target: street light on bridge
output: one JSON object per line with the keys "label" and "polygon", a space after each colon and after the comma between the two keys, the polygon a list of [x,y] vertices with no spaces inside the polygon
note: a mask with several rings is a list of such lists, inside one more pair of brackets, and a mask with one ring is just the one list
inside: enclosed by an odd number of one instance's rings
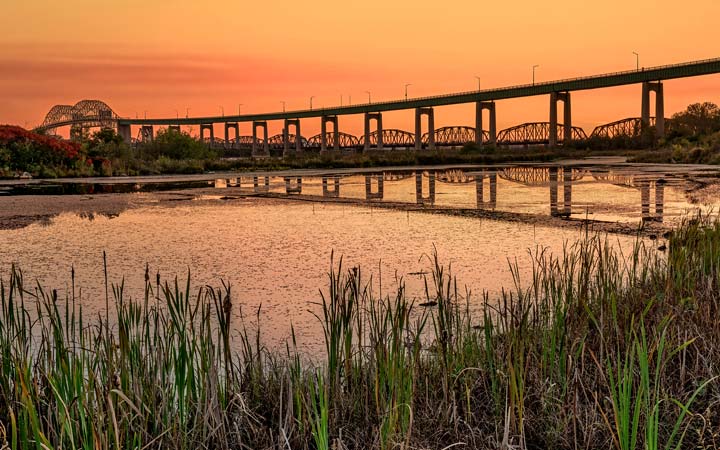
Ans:
{"label": "street light on bridge", "polygon": [[368,103],[371,103],[371,92],[369,91],[365,91],[366,94],[367,92],[368,98]]}
{"label": "street light on bridge", "polygon": [[147,119],[147,110],[145,110],[144,113],[144,119]]}
{"label": "street light on bridge", "polygon": [[478,83],[478,91],[482,90],[481,89],[481,77],[477,76],[474,77],[477,79]]}
{"label": "street light on bridge", "polygon": [[219,107],[221,109],[221,113],[224,118],[225,113],[224,115],[224,108],[221,104]]}
{"label": "street light on bridge", "polygon": [[407,101],[408,97],[408,87],[413,85],[409,83],[407,84],[405,84],[405,101]]}
{"label": "street light on bridge", "polygon": [[312,104],[313,98],[315,98],[315,96],[311,96],[310,99],[310,109],[311,111],[313,107]]}
{"label": "street light on bridge", "polygon": [[633,51],[632,53],[636,56],[636,70],[640,71],[639,70],[639,55],[638,53]]}
{"label": "street light on bridge", "polygon": [[541,66],[537,65],[534,65],[533,68],[533,74],[532,83],[534,86],[535,82],[535,69]]}
{"label": "street light on bridge", "polygon": [[238,115],[241,115],[241,106],[243,106],[243,104],[238,104]]}
{"label": "street light on bridge", "polygon": [[187,107],[186,108],[186,118],[189,118],[189,109],[191,108]]}
{"label": "street light on bridge", "polygon": [[286,102],[284,101],[279,102],[282,103],[283,107],[283,112],[287,111],[286,110]]}

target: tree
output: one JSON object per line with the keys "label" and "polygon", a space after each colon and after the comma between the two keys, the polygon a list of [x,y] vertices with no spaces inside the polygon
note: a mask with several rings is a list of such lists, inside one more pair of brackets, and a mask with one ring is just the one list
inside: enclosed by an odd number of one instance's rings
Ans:
{"label": "tree", "polygon": [[710,134],[716,131],[720,130],[720,108],[715,104],[707,101],[703,103],[696,103],[689,105],[685,111],[672,115],[672,129],[675,134],[682,136],[694,136]]}

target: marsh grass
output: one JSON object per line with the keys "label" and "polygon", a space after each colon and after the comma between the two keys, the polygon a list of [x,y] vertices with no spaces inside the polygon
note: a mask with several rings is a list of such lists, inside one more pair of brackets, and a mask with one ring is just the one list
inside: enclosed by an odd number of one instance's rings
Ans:
{"label": "marsh grass", "polygon": [[720,390],[716,379],[720,355],[720,223],[697,217],[680,226],[669,239],[667,256],[639,243],[625,255],[606,237],[589,235],[567,246],[558,256],[541,249],[531,252],[532,272],[523,280],[516,262],[509,265],[515,282],[496,297],[459,291],[457,282],[434,254],[428,258],[433,271],[426,279],[424,299],[408,299],[401,279],[395,293],[377,298],[360,268],[346,268],[332,260],[328,286],[313,309],[323,330],[326,351],[312,364],[298,351],[294,330],[282,356],[263,347],[261,308],[253,312],[257,327],[250,327],[241,309],[240,323],[232,323],[234,302],[230,285],[191,290],[190,277],[165,283],[147,273],[144,298],[126,299],[123,283],[109,284],[107,301],[114,314],[88,315],[77,302],[74,283],[66,298],[39,285],[27,284],[19,267],[0,282],[0,448],[102,448],[257,449],[446,448],[561,449],[600,448],[634,449],[717,448],[720,443]]}

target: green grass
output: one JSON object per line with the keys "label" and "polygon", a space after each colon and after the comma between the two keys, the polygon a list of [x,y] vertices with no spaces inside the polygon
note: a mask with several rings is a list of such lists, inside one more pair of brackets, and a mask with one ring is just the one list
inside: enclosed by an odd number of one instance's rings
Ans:
{"label": "green grass", "polygon": [[[455,448],[601,448],[634,449],[717,448],[720,442],[720,389],[716,378],[720,354],[720,222],[699,218],[685,222],[671,236],[666,255],[638,243],[630,254],[622,254],[607,237],[587,235],[555,256],[544,250],[532,251],[532,271],[525,279],[514,262],[509,267],[516,281],[497,297],[466,292],[434,254],[429,257],[430,270],[423,299],[408,298],[401,279],[397,292],[377,298],[371,278],[366,280],[360,267],[344,268],[341,261],[331,263],[327,286],[314,308],[325,339],[325,352],[310,363],[297,349],[294,331],[282,355],[263,347],[262,310],[255,310],[252,328],[228,285],[191,290],[190,276],[166,282],[147,273],[144,297],[127,299],[122,282],[108,285],[107,302],[113,314],[89,315],[79,306],[73,276],[69,295],[59,299],[57,292],[26,281],[17,267],[0,282],[0,448],[134,448],[332,449]],[[234,323],[232,309],[239,308],[241,321]]]}

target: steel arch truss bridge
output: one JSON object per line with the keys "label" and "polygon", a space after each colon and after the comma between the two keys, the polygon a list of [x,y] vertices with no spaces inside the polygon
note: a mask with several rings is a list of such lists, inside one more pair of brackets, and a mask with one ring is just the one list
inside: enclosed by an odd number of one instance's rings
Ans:
{"label": "steel arch truss bridge", "polygon": [[[358,148],[360,144],[359,139],[355,136],[347,133],[339,132],[339,147],[342,149],[351,149]],[[307,148],[321,148],[322,140],[322,134],[317,134],[307,139],[307,143],[306,144]],[[325,135],[327,146],[331,147],[335,146],[334,132],[327,132]]]}
{"label": "steel arch truss bridge", "polygon": [[[502,130],[498,135],[498,144],[503,145],[538,145],[549,144],[550,140],[550,122],[532,122],[523,124]],[[583,129],[578,127],[572,127],[572,140],[583,140],[587,139],[587,135]],[[563,142],[564,138],[563,133],[563,124],[557,123],[557,142]]]}
{"label": "steel arch truss bridge", "polygon": [[[382,143],[384,147],[397,148],[411,148],[415,146],[415,137],[413,133],[398,129],[384,129],[382,132]],[[378,146],[378,132],[374,131],[369,134],[369,142],[371,146]],[[363,136],[359,139],[360,145],[365,145],[365,137]]]}
{"label": "steel arch truss bridge", "polygon": [[[550,168],[546,167],[515,166],[517,167],[508,167],[503,169],[498,172],[499,177],[505,180],[510,181],[528,186],[547,186],[552,182]],[[570,179],[574,182],[580,180],[588,173],[584,170],[569,168],[563,168],[562,171],[571,170]]]}
{"label": "steel arch truss bridge", "polygon": [[[434,133],[434,139],[435,145],[442,146],[461,146],[469,143],[476,142],[476,130],[474,127],[462,126],[449,126],[437,129]],[[482,130],[483,142],[489,142],[489,135],[488,131]],[[422,137],[423,144],[429,144],[429,133],[425,133]]]}
{"label": "steel arch truss bridge", "polygon": [[79,130],[93,128],[117,128],[118,115],[105,103],[99,100],[83,100],[73,105],[56,105],[52,107],[45,117],[42,123],[36,130],[41,131],[54,131],[60,127],[71,126],[71,136]]}
{"label": "steel arch truss bridge", "polygon": [[[611,138],[626,137],[633,138],[642,136],[643,129],[652,129],[656,127],[656,117],[651,117],[647,124],[643,126],[642,119],[638,117],[634,118],[628,118],[595,127],[590,137]],[[671,126],[671,119],[665,118],[665,126],[667,127]]]}

